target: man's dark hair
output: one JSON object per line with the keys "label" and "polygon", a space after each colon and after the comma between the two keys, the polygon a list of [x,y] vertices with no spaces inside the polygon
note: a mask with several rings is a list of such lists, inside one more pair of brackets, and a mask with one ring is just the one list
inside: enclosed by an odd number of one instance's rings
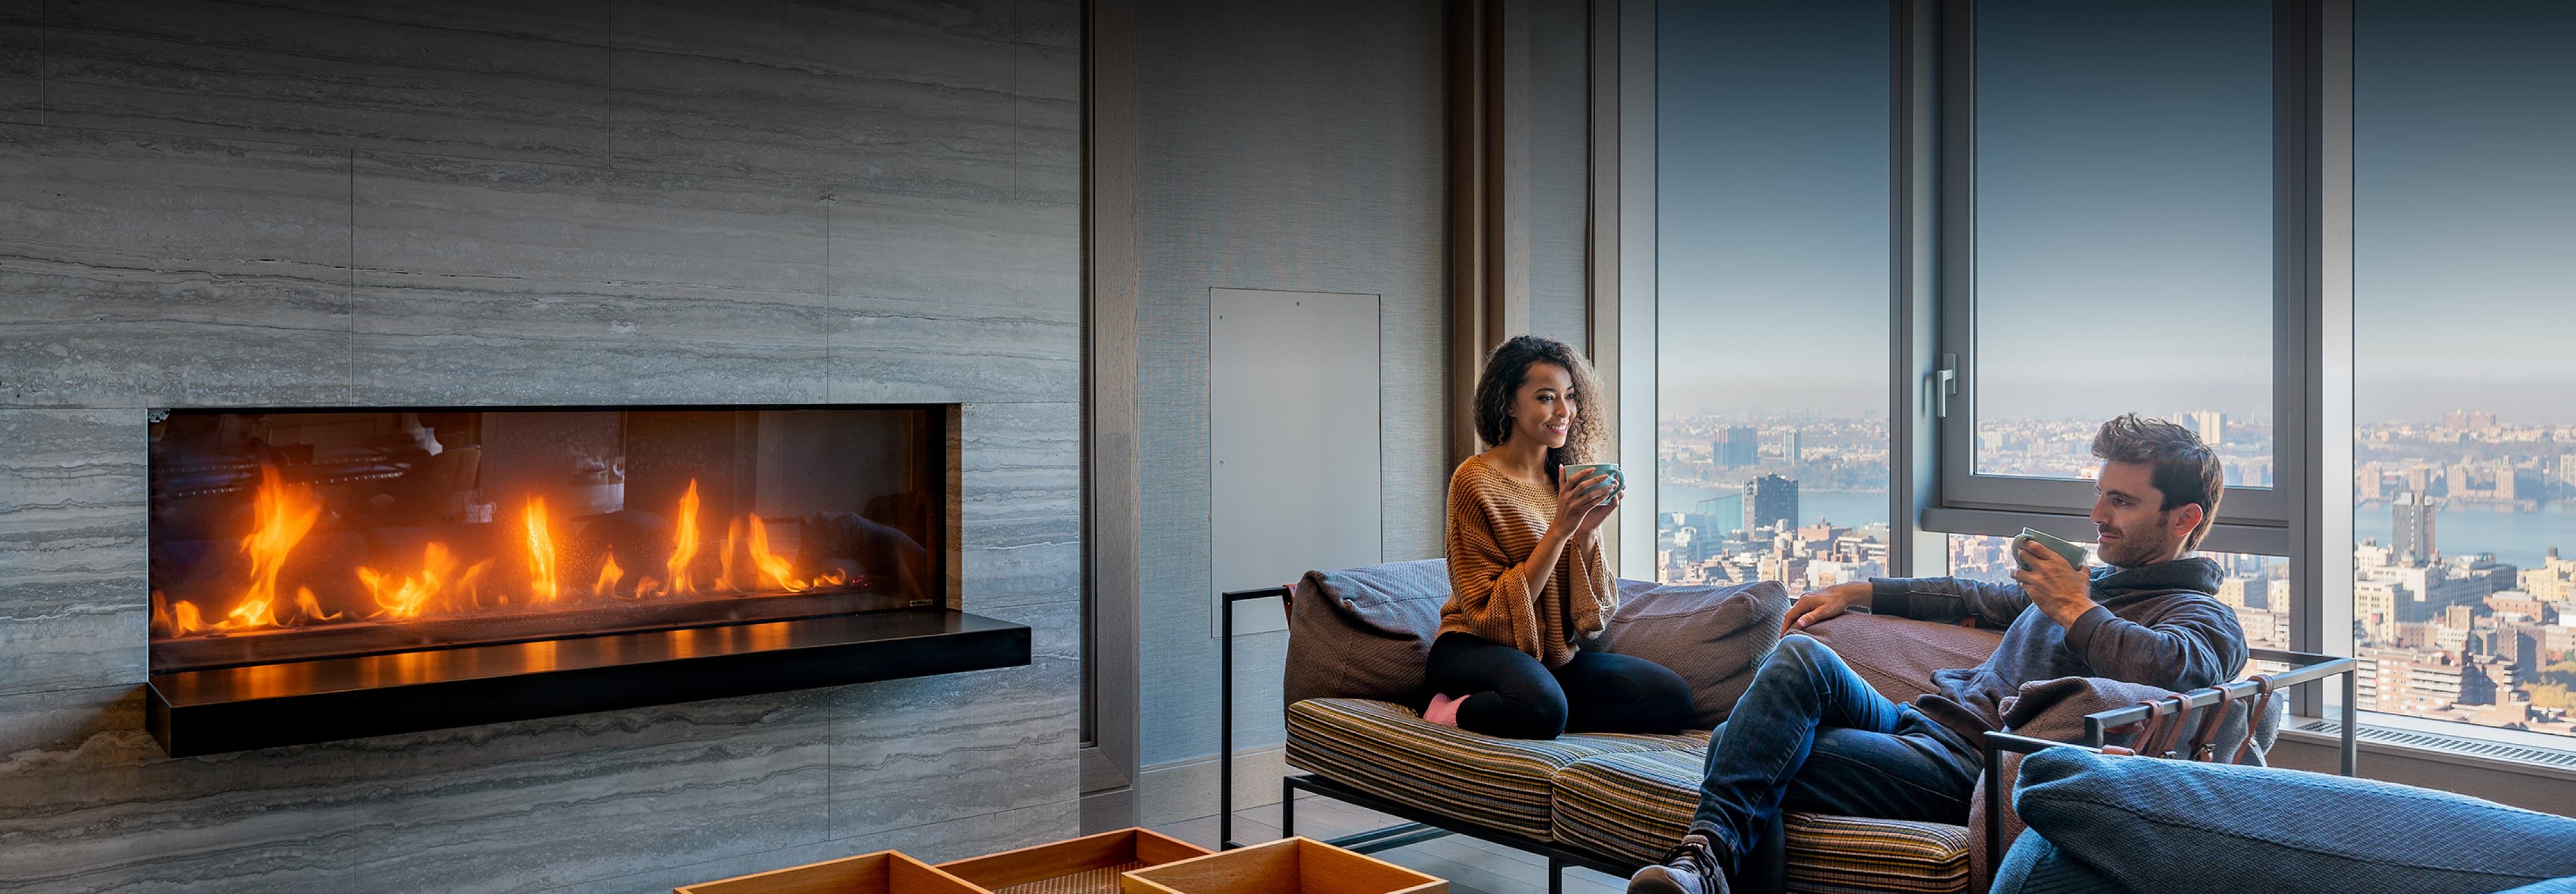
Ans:
{"label": "man's dark hair", "polygon": [[1496,347],[1486,358],[1474,400],[1474,420],[1477,436],[1489,446],[1499,446],[1511,436],[1514,427],[1509,415],[1519,388],[1523,386],[1531,366],[1543,362],[1566,368],[1570,379],[1570,392],[1578,401],[1577,412],[1571,424],[1566,446],[1548,450],[1548,467],[1551,474],[1558,465],[1590,461],[1600,437],[1599,415],[1589,409],[1588,402],[1603,398],[1586,360],[1565,343],[1541,337],[1524,335],[1513,338]]}
{"label": "man's dark hair", "polygon": [[2205,514],[2186,541],[2186,548],[2196,550],[2214,522],[2224,491],[2223,468],[2213,449],[2192,432],[2178,425],[2129,413],[2104,423],[2092,444],[2093,455],[2106,461],[2150,465],[2152,485],[2164,496],[2160,511],[2170,511],[2187,504],[2199,504]]}

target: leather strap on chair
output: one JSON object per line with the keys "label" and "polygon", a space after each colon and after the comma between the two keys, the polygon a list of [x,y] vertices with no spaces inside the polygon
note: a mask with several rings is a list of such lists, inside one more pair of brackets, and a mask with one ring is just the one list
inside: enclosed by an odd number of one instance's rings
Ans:
{"label": "leather strap on chair", "polygon": [[2257,685],[2257,695],[2247,715],[2244,735],[2228,762],[2232,764],[2241,762],[2254,740],[2260,724],[2268,714],[2269,705],[2274,693],[2273,683],[2269,675],[2256,675],[2248,678]]}
{"label": "leather strap on chair", "polygon": [[2162,723],[2155,732],[2154,740],[2141,752],[2155,757],[2172,758],[2177,756],[2175,749],[2182,736],[2183,715],[2188,709],[2188,695],[2176,693],[2160,698],[2159,702],[2171,702],[2173,707],[2172,721]]}
{"label": "leather strap on chair", "polygon": [[2155,700],[2138,700],[2135,705],[2147,706],[2151,709],[2147,718],[2137,722],[2104,728],[2104,733],[2122,735],[2137,734],[2130,746],[2111,745],[2106,742],[2103,751],[2110,754],[2133,755],[2143,752],[2149,740],[2160,725],[2160,717],[2153,709],[2156,704]]}
{"label": "leather strap on chair", "polygon": [[2211,761],[2215,755],[2214,739],[2232,701],[2222,687],[2209,687],[2217,696],[2216,701],[2205,709],[2200,723],[2193,736],[2189,759],[2204,762]]}

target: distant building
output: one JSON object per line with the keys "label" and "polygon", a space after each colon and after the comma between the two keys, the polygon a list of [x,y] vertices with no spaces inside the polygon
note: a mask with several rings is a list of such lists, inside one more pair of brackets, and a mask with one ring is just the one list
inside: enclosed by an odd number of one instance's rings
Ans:
{"label": "distant building", "polygon": [[1786,522],[1792,526],[1799,517],[1798,485],[1796,481],[1774,474],[1747,481],[1744,485],[1742,499],[1744,529],[1750,531],[1763,526]]}
{"label": "distant building", "polygon": [[1757,431],[1753,426],[1734,425],[1726,427],[1712,445],[1712,454],[1718,466],[1748,466],[1757,463],[1758,449]]}
{"label": "distant building", "polygon": [[2392,515],[2391,548],[2399,564],[2419,567],[2437,561],[2439,557],[2435,535],[2435,509],[2430,499],[2418,491],[2398,492],[2390,502]]}
{"label": "distant building", "polygon": [[2177,413],[2174,422],[2196,433],[2204,443],[2213,447],[2220,445],[2224,439],[2225,415],[2219,411],[2198,410]]}
{"label": "distant building", "polygon": [[1802,433],[1795,427],[1786,429],[1782,437],[1783,457],[1790,471],[1788,477],[1797,478],[1799,464],[1803,455]]}
{"label": "distant building", "polygon": [[2268,609],[2268,579],[2256,577],[2231,577],[2222,581],[2217,596],[2220,601],[2239,611]]}
{"label": "distant building", "polygon": [[2558,456],[2557,469],[2557,477],[2564,483],[2572,487],[2576,487],[2576,453],[2569,453]]}

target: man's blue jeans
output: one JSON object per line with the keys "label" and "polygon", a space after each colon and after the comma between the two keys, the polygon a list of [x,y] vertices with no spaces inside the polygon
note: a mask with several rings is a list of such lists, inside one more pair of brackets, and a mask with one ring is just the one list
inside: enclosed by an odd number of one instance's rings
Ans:
{"label": "man's blue jeans", "polygon": [[1826,645],[1800,633],[1782,638],[1732,712],[1713,734],[1693,831],[1708,836],[1731,875],[1765,829],[1774,829],[1781,810],[1964,824],[1983,758],[1968,740],[1910,707],[1896,705],[1874,690]]}

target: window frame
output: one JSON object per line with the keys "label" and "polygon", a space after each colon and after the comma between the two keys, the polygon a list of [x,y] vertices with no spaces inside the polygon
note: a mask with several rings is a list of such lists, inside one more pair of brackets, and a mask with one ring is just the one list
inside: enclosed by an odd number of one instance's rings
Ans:
{"label": "window frame", "polygon": [[[1940,160],[1939,267],[1939,371],[1949,377],[1937,383],[1939,498],[1923,511],[1924,528],[1945,533],[2011,536],[2025,526],[2080,540],[2092,539],[2089,511],[2095,500],[2093,485],[2085,481],[1982,474],[1975,471],[1977,406],[1976,283],[1976,3],[1970,0],[1941,4]],[[2295,424],[2300,402],[2291,306],[2305,279],[2306,190],[2296,187],[2306,180],[2305,108],[2288,109],[2279,101],[2284,89],[2305,93],[2305,65],[2283,64],[2306,56],[2307,17],[2284,15],[2284,7],[2306,7],[2305,2],[2274,3],[2273,276],[2273,487],[2227,486],[2220,516],[2203,545],[2215,551],[2289,556],[2292,488],[2284,487],[2289,458],[2304,451],[2313,433]]]}

